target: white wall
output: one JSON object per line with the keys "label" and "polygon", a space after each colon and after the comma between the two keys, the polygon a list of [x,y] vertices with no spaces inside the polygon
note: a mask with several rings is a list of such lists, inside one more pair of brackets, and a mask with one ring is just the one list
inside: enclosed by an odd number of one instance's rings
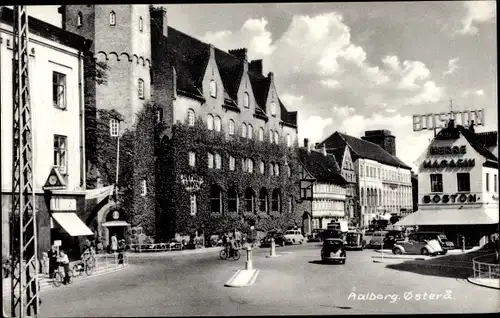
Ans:
{"label": "white wall", "polygon": [[[54,134],[67,136],[68,173],[67,190],[80,190],[80,131],[81,127],[80,118],[80,101],[78,85],[79,61],[76,49],[70,48],[56,42],[31,34],[29,48],[34,48],[35,52],[30,58],[30,84],[32,119],[34,163],[34,182],[36,192],[41,191],[53,165],[53,154]],[[1,52],[1,135],[2,147],[1,152],[2,192],[11,191],[12,163],[12,61],[13,54],[12,47],[12,26],[0,23],[2,42],[0,46]],[[52,96],[52,71],[60,72],[66,75],[67,105],[66,110],[61,110],[53,107]],[[10,43],[10,48],[7,48],[7,39]]]}

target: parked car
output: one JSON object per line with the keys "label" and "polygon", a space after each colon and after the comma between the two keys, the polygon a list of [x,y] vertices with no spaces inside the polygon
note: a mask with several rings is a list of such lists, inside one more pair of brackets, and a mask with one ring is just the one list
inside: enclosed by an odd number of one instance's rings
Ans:
{"label": "parked car", "polygon": [[287,230],[284,234],[286,244],[293,244],[291,245],[298,244],[303,244],[306,240],[302,234],[301,231],[297,230]]}
{"label": "parked car", "polygon": [[374,233],[373,231],[372,237],[369,244],[370,244],[370,247],[378,247],[382,246],[383,242],[384,239],[388,231],[375,231]]}
{"label": "parked car", "polygon": [[449,240],[448,239],[444,233],[436,231],[419,231],[413,233],[417,233],[425,238],[425,239],[430,240],[437,240],[440,244],[443,250],[440,254],[443,255],[447,253],[447,251],[455,249],[455,246],[453,242]]}
{"label": "parked car", "polygon": [[275,245],[278,246],[284,246],[285,244],[285,238],[284,234],[278,231],[271,231],[267,233],[267,234],[261,241],[260,247],[261,246],[262,247],[271,245],[271,239],[274,239]]}
{"label": "parked car", "polygon": [[334,238],[326,238],[323,242],[323,246],[321,250],[321,258],[322,262],[333,261],[338,262],[345,265],[346,259],[346,252],[344,242],[342,239]]}
{"label": "parked car", "polygon": [[346,233],[345,240],[345,248],[348,249],[353,249],[362,250],[365,248],[366,242],[363,238],[363,236],[362,232],[358,231],[349,231]]}
{"label": "parked car", "polygon": [[396,242],[392,250],[393,253],[397,255],[406,253],[410,254],[433,255],[442,254],[443,250],[440,243],[437,239],[431,239],[425,234],[420,233],[416,232],[411,234],[403,240]]}
{"label": "parked car", "polygon": [[391,230],[386,233],[386,234],[383,241],[383,246],[389,248],[395,247],[394,246],[394,244],[398,241],[404,240],[405,236],[404,237],[403,231],[399,230]]}
{"label": "parked car", "polygon": [[322,241],[322,235],[324,231],[324,229],[313,229],[310,235],[309,236],[308,241],[311,242],[318,242]]}

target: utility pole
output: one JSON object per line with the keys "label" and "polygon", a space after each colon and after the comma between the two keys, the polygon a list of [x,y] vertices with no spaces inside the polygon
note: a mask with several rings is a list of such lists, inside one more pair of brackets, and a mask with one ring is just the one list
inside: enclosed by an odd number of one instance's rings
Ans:
{"label": "utility pole", "polygon": [[38,274],[37,239],[35,202],[34,198],[32,132],[32,115],[30,101],[29,74],[29,57],[28,44],[29,40],[28,17],[26,6],[14,6],[13,33],[13,155],[12,178],[12,212],[10,216],[10,237],[12,262],[11,279],[11,313],[13,317],[36,317],[39,311]]}

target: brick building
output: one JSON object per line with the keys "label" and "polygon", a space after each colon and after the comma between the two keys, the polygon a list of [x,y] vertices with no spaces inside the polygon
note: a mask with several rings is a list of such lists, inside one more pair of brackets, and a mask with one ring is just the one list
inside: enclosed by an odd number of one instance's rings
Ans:
{"label": "brick building", "polygon": [[257,228],[268,229],[300,224],[300,215],[294,205],[299,198],[297,159],[295,149],[297,145],[297,113],[288,111],[283,104],[275,87],[273,73],[262,74],[262,60],[248,61],[247,50],[243,48],[225,52],[209,44],[204,43],[169,26],[164,9],[152,9],[152,72],[153,100],[163,108],[158,113],[158,119],[166,124],[161,158],[157,168],[162,179],[157,182],[157,192],[164,194],[157,197],[157,215],[162,226],[157,228],[157,239],[162,240],[171,238],[175,232],[202,230],[206,233],[216,233],[231,227],[242,227],[253,225]]}

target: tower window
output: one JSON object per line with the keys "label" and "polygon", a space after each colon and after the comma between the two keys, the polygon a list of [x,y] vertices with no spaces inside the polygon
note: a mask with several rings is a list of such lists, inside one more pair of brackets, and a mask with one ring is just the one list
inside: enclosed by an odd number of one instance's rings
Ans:
{"label": "tower window", "polygon": [[212,80],[210,83],[210,95],[211,97],[216,98],[217,96],[217,85],[215,80]]}
{"label": "tower window", "polygon": [[113,137],[117,137],[119,134],[119,124],[118,120],[114,119],[111,119],[110,122],[110,135]]}
{"label": "tower window", "polygon": [[81,27],[83,23],[82,20],[84,19],[82,19],[83,17],[82,12],[78,12],[77,17],[77,26],[80,27]]}
{"label": "tower window", "polygon": [[249,108],[249,95],[246,91],[244,94],[244,98],[243,103],[245,108]]}
{"label": "tower window", "polygon": [[139,31],[142,32],[143,32],[143,19],[141,16],[139,19]]}
{"label": "tower window", "polygon": [[53,91],[53,104],[55,108],[64,109],[62,110],[66,109],[66,93],[65,95],[66,87],[66,75],[61,73],[55,72],[53,72],[53,79],[52,83]]}
{"label": "tower window", "polygon": [[111,11],[109,16],[109,20],[110,26],[115,26],[116,24],[116,13],[113,11]]}
{"label": "tower window", "polygon": [[147,181],[148,180],[144,179],[142,181],[142,189],[141,196],[146,196],[147,194]]}
{"label": "tower window", "polygon": [[277,103],[273,102],[271,104],[271,114],[272,116],[276,116],[276,104]]}
{"label": "tower window", "polygon": [[138,96],[140,99],[144,99],[144,83],[143,79],[139,79],[138,84]]}

